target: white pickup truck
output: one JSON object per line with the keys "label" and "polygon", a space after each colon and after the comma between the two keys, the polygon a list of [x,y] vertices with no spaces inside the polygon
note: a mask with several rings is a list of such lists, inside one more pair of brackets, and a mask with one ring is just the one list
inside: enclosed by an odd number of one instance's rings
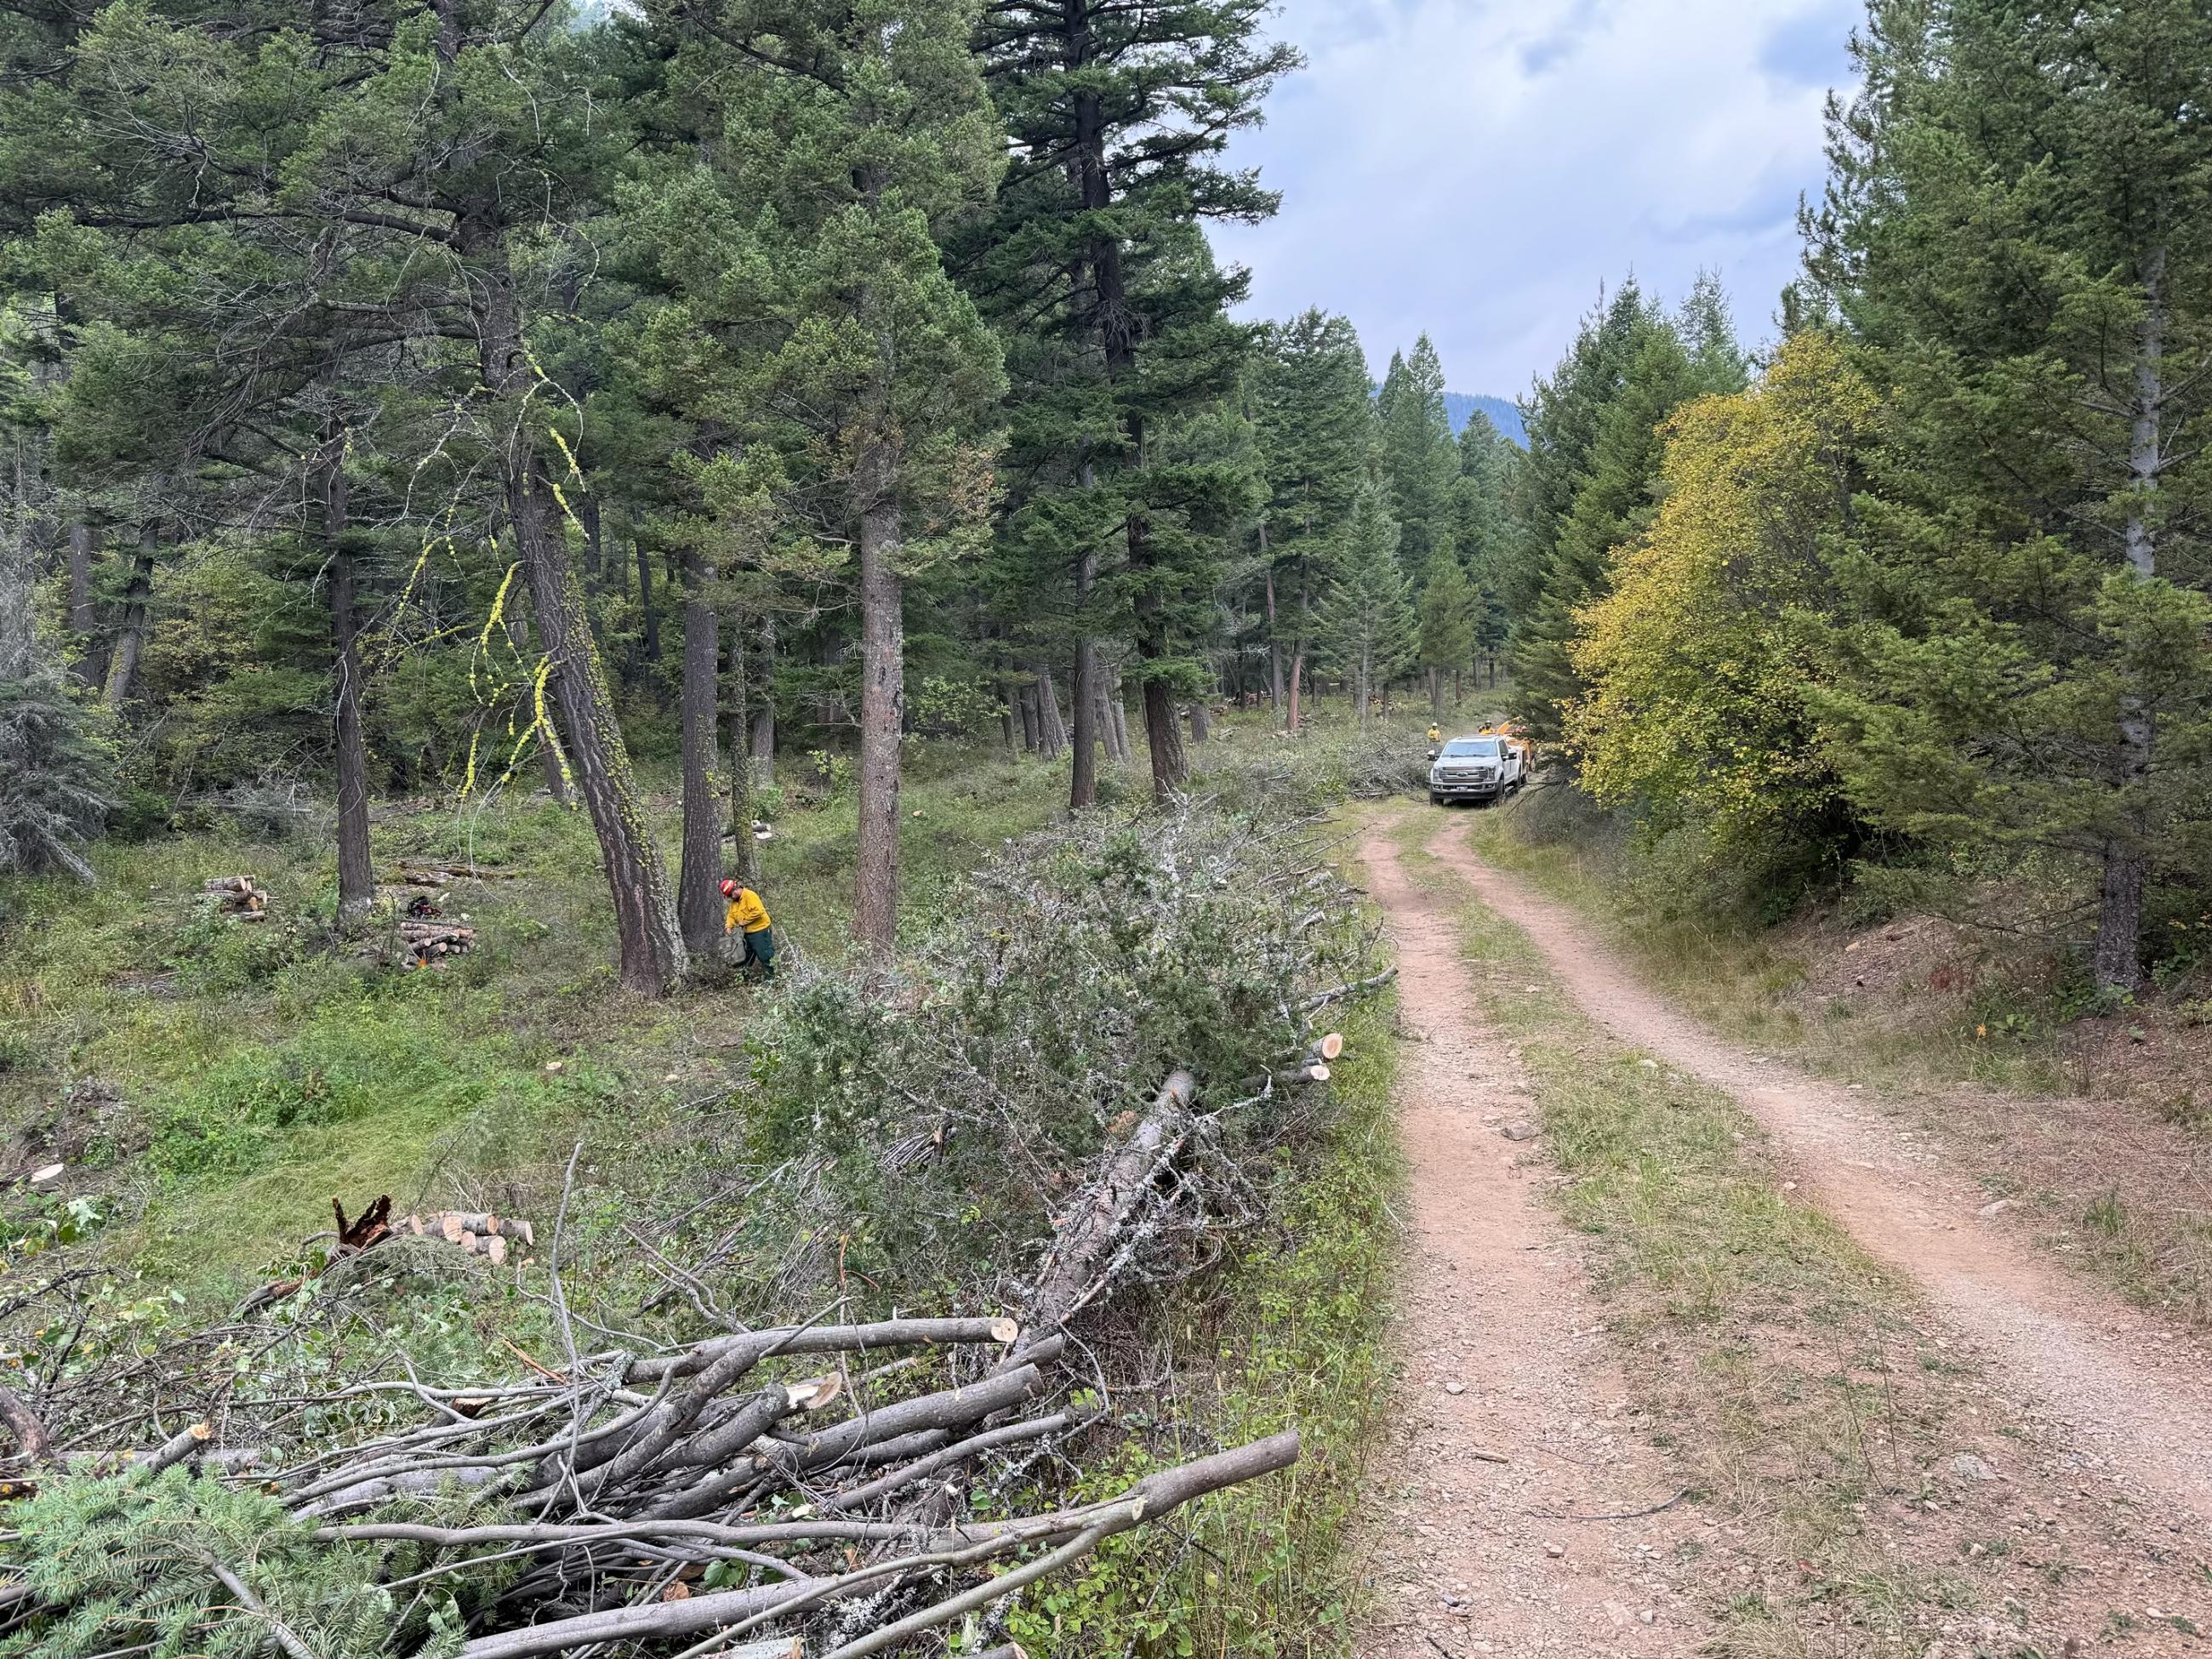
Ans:
{"label": "white pickup truck", "polygon": [[1432,804],[1443,805],[1454,800],[1492,801],[1504,797],[1525,781],[1525,756],[1522,744],[1498,734],[1449,738],[1431,757],[1430,794]]}

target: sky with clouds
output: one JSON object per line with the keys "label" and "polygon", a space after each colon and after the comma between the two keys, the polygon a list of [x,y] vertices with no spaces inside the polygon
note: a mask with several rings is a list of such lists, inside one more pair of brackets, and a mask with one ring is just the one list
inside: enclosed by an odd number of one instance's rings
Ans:
{"label": "sky with clouds", "polygon": [[1250,315],[1283,317],[1315,304],[1352,318],[1376,371],[1425,328],[1437,345],[1452,390],[1515,397],[1552,366],[1600,290],[1631,272],[1671,301],[1705,267],[1722,273],[1748,342],[1767,338],[1779,291],[1797,264],[1796,204],[1822,179],[1823,98],[1850,78],[1847,35],[1863,13],[1861,0],[1282,0],[1272,32],[1302,46],[1310,65],[1276,88],[1263,129],[1240,137],[1231,155],[1284,194],[1281,214],[1266,226],[1217,228],[1219,252],[1254,271]]}

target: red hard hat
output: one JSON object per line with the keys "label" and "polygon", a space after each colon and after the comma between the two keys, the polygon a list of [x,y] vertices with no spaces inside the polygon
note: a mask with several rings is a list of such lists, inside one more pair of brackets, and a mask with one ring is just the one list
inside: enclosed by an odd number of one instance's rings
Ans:
{"label": "red hard hat", "polygon": [[735,879],[723,879],[720,884],[720,890],[723,896],[734,898],[739,890],[739,884]]}

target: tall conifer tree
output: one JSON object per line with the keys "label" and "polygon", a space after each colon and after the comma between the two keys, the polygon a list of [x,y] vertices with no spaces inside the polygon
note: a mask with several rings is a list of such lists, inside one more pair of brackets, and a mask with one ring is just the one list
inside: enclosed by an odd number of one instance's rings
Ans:
{"label": "tall conifer tree", "polygon": [[1370,477],[1376,453],[1376,427],[1364,354],[1350,321],[1315,310],[1269,331],[1252,378],[1252,399],[1268,493],[1257,527],[1262,552],[1271,669],[1277,705],[1290,731],[1299,729],[1307,658],[1315,634],[1316,609],[1334,577],[1356,506]]}
{"label": "tall conifer tree", "polygon": [[1871,556],[1850,570],[1861,607],[1855,672],[1834,712],[1850,738],[1838,748],[1853,793],[1887,823],[1936,840],[2055,848],[2081,859],[2096,879],[2094,977],[2116,994],[2138,982],[2146,891],[2172,873],[2200,881],[2207,811],[2195,778],[2212,705],[2212,482],[2200,437],[2212,406],[2212,131],[2205,118],[2205,65],[2212,63],[2212,15],[2193,0],[2100,0],[2056,9],[2000,0],[1879,0],[1861,42],[1863,92],[1832,112],[1830,191],[1809,221],[1812,276],[1861,346],[1862,364],[1886,392],[1897,430],[1875,484]]}
{"label": "tall conifer tree", "polygon": [[1378,396],[1379,457],[1400,532],[1400,560],[1407,575],[1417,585],[1425,581],[1439,556],[1451,554],[1456,530],[1455,479],[1460,470],[1444,401],[1445,382],[1440,362],[1430,337],[1424,332],[1408,356],[1394,356]]}
{"label": "tall conifer tree", "polygon": [[1204,678],[1187,630],[1194,573],[1175,566],[1206,547],[1160,521],[1185,509],[1194,486],[1212,497],[1228,475],[1202,483],[1186,469],[1150,478],[1162,423],[1231,396],[1249,342],[1224,311],[1245,290],[1243,273],[1217,267],[1198,228],[1205,219],[1254,220],[1273,214],[1277,200],[1249,174],[1219,164],[1231,137],[1257,121],[1266,92],[1299,60],[1293,48],[1261,40],[1264,0],[1175,0],[1142,7],[1098,0],[1006,0],[987,8],[976,38],[1013,153],[996,216],[966,248],[963,266],[973,289],[1003,326],[1059,337],[1059,348],[1018,355],[1012,419],[1013,556],[1033,577],[1071,595],[1079,807],[1091,799],[1083,764],[1091,750],[1102,635],[1131,637],[1156,793],[1180,788],[1186,770],[1176,709]]}

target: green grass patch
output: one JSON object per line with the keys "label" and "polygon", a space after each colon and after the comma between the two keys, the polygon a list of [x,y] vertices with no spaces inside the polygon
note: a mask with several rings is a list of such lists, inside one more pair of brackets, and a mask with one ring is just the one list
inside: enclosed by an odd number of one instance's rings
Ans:
{"label": "green grass patch", "polygon": [[[67,1191],[90,1197],[109,1222],[97,1246],[111,1262],[161,1278],[197,1309],[228,1297],[328,1222],[333,1194],[354,1209],[381,1192],[404,1206],[450,1200],[457,1181],[524,1214],[547,1202],[572,1139],[623,1134],[665,1112],[664,1076],[697,1047],[740,1036],[760,992],[693,989],[657,1004],[627,996],[616,987],[611,910],[588,819],[537,798],[513,797],[378,816],[372,839],[380,870],[404,859],[511,870],[517,878],[454,888],[448,908],[477,927],[477,951],[425,974],[385,972],[333,941],[335,856],[316,835],[261,842],[220,830],[95,848],[99,885],[18,880],[0,884],[0,1129],[68,1165]],[[1064,809],[1067,768],[969,745],[915,745],[901,822],[904,936],[919,939],[934,925],[951,885],[1009,838],[1038,828]],[[812,800],[799,788],[805,762],[787,762],[772,840],[761,845],[763,893],[787,942],[826,960],[845,952],[857,823],[849,787]],[[245,927],[210,913],[199,895],[206,878],[246,872],[272,895],[270,920]],[[679,843],[672,777],[652,774],[647,793],[672,880]]]}
{"label": "green grass patch", "polygon": [[[1784,1049],[1818,1075],[1894,1088],[1923,1088],[1964,1080],[2045,1093],[2068,1088],[2055,1024],[2006,1015],[1985,998],[1971,1011],[1934,1020],[1913,1006],[1860,1008],[1840,998],[1822,1009],[1800,996],[1808,966],[1784,935],[1753,919],[1730,919],[1680,902],[1668,889],[1634,878],[1631,854],[1611,836],[1581,839],[1530,833],[1526,802],[1479,817],[1470,828],[1471,840],[1486,860],[1517,876],[1594,921],[1651,984],[1684,1011],[1735,1041]],[[1996,1031],[1998,1041],[1978,1034],[1978,1027]]]}

